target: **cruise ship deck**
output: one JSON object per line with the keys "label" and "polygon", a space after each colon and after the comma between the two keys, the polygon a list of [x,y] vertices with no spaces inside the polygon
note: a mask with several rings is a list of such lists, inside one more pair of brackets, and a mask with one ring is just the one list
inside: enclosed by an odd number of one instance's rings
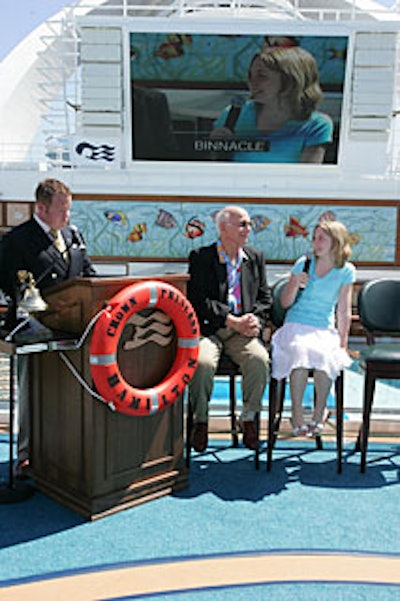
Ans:
{"label": "cruise ship deck", "polygon": [[[264,250],[269,284],[287,274],[293,262],[310,248],[313,229],[323,215],[343,220],[351,234],[358,286],[372,279],[400,279],[400,2],[365,0],[77,0],[41,24],[14,49],[1,65],[0,132],[0,236],[32,215],[35,185],[47,176],[65,181],[73,190],[72,222],[78,226],[100,275],[99,284],[78,281],[50,295],[53,323],[73,325],[79,338],[99,311],[98,298],[91,308],[86,287],[108,301],[108,281],[121,288],[135,280],[165,278],[184,282],[189,251],[215,240],[215,212],[227,203],[245,205],[254,224],[249,243]],[[241,444],[233,448],[226,413],[229,389],[226,377],[217,378],[213,394],[210,443],[205,453],[191,453],[190,469],[185,465],[185,397],[156,416],[138,417],[117,415],[99,401],[90,385],[88,338],[72,350],[35,353],[33,478],[17,485],[27,494],[13,495],[15,484],[9,459],[16,454],[17,416],[10,431],[10,391],[10,355],[0,353],[0,598],[6,601],[125,601],[137,599],[179,601],[292,601],[392,601],[400,598],[399,442],[400,426],[400,380],[379,380],[374,399],[366,471],[361,473],[356,441],[362,420],[364,374],[357,357],[367,340],[357,321],[355,294],[353,327],[349,343],[354,362],[344,373],[344,429],[342,473],[337,472],[335,399],[330,395],[322,450],[309,438],[292,438],[288,391],[271,471],[267,471],[268,385],[264,395],[261,416],[259,470],[253,453]],[[319,108],[332,122],[333,134],[321,164],[272,162],[268,142],[254,162],[204,149],[214,122],[227,104],[248,100],[247,65],[262,44],[300,46],[312,55],[318,66],[323,97]],[[145,121],[150,129],[155,114],[139,115],[137,89],[163,99],[175,143],[173,151],[142,145],[137,133]],[[303,400],[308,412],[314,399],[311,380]],[[237,412],[241,406],[240,381],[237,377]],[[148,439],[155,433],[145,450],[134,443]],[[146,141],[158,136],[157,126]]]}

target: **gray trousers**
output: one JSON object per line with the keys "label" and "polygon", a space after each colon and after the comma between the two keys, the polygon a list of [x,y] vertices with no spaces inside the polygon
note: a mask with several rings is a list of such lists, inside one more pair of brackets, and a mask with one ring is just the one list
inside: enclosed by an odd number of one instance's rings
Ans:
{"label": "gray trousers", "polygon": [[222,351],[239,365],[242,375],[242,387],[243,409],[241,417],[243,421],[250,421],[254,419],[256,412],[260,410],[261,404],[269,373],[269,355],[263,343],[257,338],[251,338],[243,336],[229,328],[222,328],[210,337],[205,337],[200,340],[200,348],[197,368],[193,378],[189,384],[189,401],[193,411],[195,423],[201,422],[208,423],[208,409],[213,387],[215,374]]}
{"label": "gray trousers", "polygon": [[18,460],[22,461],[29,458],[30,450],[30,433],[31,429],[30,418],[29,380],[29,355],[18,355],[17,360],[18,401],[18,415],[19,427],[17,449],[18,447]]}

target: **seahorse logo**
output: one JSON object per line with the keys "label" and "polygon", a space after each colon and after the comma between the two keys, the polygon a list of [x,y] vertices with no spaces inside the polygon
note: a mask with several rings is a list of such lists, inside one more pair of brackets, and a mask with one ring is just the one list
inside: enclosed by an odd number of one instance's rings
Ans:
{"label": "seahorse logo", "polygon": [[90,160],[97,161],[104,160],[110,162],[115,161],[115,147],[107,144],[102,144],[97,146],[88,142],[84,141],[76,145],[75,149],[78,154]]}

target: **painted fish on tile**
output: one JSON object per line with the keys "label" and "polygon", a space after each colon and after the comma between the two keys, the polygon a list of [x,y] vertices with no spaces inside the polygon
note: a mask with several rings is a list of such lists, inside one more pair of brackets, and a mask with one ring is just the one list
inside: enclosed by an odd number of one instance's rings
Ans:
{"label": "painted fish on tile", "polygon": [[349,242],[352,246],[356,245],[360,242],[361,238],[360,234],[359,234],[355,232],[349,232]]}
{"label": "painted fish on tile", "polygon": [[306,227],[301,224],[299,219],[294,216],[290,216],[289,223],[284,226],[284,229],[286,237],[296,237],[300,236],[307,237],[309,233]]}
{"label": "painted fish on tile", "polygon": [[271,220],[263,215],[253,215],[255,216],[251,216],[251,219],[252,229],[254,233],[258,233],[266,228],[271,222]]}
{"label": "painted fish on tile", "polygon": [[185,229],[185,233],[184,235],[188,238],[193,239],[200,236],[204,234],[205,224],[201,221],[195,217],[192,217],[187,223]]}
{"label": "painted fish on tile", "polygon": [[109,210],[104,212],[104,216],[105,216],[107,220],[111,221],[113,223],[120,225],[126,225],[127,223],[127,219],[126,214],[121,211],[115,211]]}
{"label": "painted fish on tile", "polygon": [[146,223],[142,222],[144,223],[139,223],[135,225],[127,238],[127,240],[131,242],[135,242],[139,241],[143,239],[143,233],[147,232],[147,227]]}
{"label": "painted fish on tile", "polygon": [[177,222],[173,215],[169,212],[164,209],[160,209],[155,222],[158,226],[168,229],[172,228],[177,226]]}

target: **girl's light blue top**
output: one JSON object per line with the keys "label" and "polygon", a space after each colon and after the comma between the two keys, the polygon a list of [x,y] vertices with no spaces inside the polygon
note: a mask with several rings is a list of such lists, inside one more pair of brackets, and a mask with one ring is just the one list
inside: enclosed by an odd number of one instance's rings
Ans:
{"label": "girl's light blue top", "polygon": [[[334,268],[322,277],[318,277],[315,273],[316,259],[312,257],[309,270],[309,278],[307,286],[303,290],[299,291],[296,301],[287,311],[284,322],[299,323],[305,325],[310,325],[319,328],[335,328],[335,311],[338,300],[341,287],[354,282],[356,278],[356,271],[355,267],[352,263],[348,262],[341,268]],[[292,273],[295,275],[303,271],[305,260],[304,256],[297,260],[292,269]]]}

